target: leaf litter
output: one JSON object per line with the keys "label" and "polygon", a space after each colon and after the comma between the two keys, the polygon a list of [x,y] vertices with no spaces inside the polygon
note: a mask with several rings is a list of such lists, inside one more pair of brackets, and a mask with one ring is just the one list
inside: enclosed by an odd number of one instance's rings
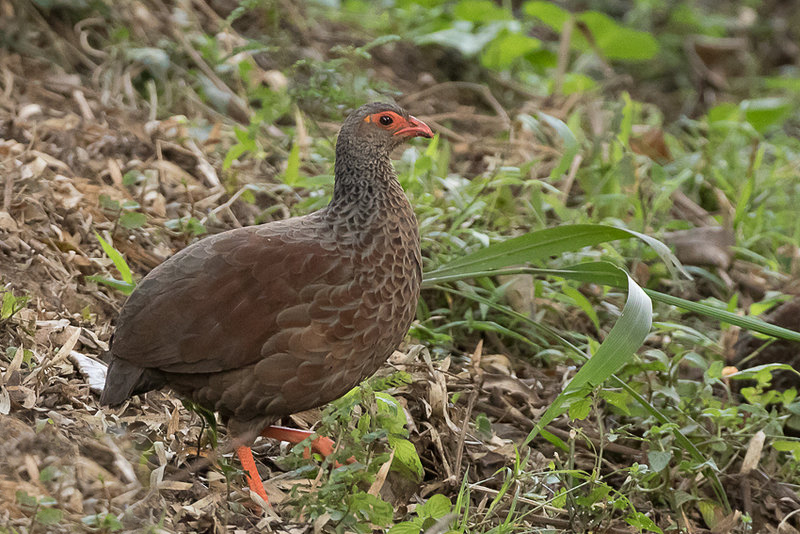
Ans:
{"label": "leaf litter", "polygon": [[[0,292],[19,308],[0,321],[0,525],[22,532],[51,532],[136,530],[150,524],[155,532],[315,532],[335,527],[323,514],[313,525],[298,520],[290,496],[294,488],[315,492],[315,481],[280,467],[286,446],[262,440],[255,447],[273,507],[262,514],[252,510],[244,479],[236,472],[229,483],[217,460],[231,451],[210,449],[200,418],[168,392],[152,392],[115,410],[98,406],[106,365],[101,361],[125,295],[87,277],[114,279],[120,275],[94,235],[96,231],[122,253],[138,278],[194,239],[192,232],[176,230],[174,222],[192,220],[214,232],[262,221],[265,211],[275,218],[288,217],[299,195],[276,181],[286,151],[276,143],[274,159],[236,161],[234,190],[224,184],[222,156],[234,141],[234,125],[194,96],[204,127],[200,133],[188,117],[187,103],[175,104],[176,112],[160,120],[132,85],[133,69],[159,68],[159,49],[140,49],[125,63],[90,45],[95,20],[85,19],[67,30],[62,19],[25,21],[53,39],[30,42],[38,53],[24,55],[0,48]],[[390,470],[391,455],[367,491],[391,503],[397,513],[413,512],[431,495],[442,494],[455,501],[466,474],[476,517],[493,506],[523,439],[575,370],[560,365],[545,370],[501,353],[484,353],[480,340],[468,358],[432,359],[426,347],[409,342],[394,354],[379,375],[405,371],[412,380],[390,389],[406,416],[411,442],[421,460],[424,476],[418,484]],[[454,164],[467,176],[501,165],[540,159],[539,174],[546,177],[558,164],[559,152],[510,115],[486,87],[419,76],[421,91],[402,70],[379,68],[381,77],[407,93],[403,100],[453,143]],[[251,110],[222,81],[202,67],[204,61],[178,30],[170,31],[171,15],[159,20],[163,2],[133,2],[133,31],[174,36],[208,78],[206,90],[227,106],[233,119],[246,122]],[[647,459],[637,443],[609,442],[586,425],[571,465],[592,471],[597,446],[605,447],[609,472],[616,454],[624,465]],[[525,279],[513,288],[510,305],[533,316],[539,305]],[[549,441],[537,439],[527,466],[542,473],[558,452]],[[570,526],[563,508],[545,506],[555,517],[529,515],[530,525]],[[526,480],[525,492],[557,493],[559,485],[544,478]],[[285,85],[281,72],[257,67],[251,78],[270,85]],[[575,436],[564,417],[548,427],[549,432],[565,442]],[[285,422],[308,428],[320,421],[318,410],[292,416]],[[576,101],[572,98],[544,111],[552,117],[566,117]],[[208,25],[221,27],[219,18],[205,2],[196,2]],[[310,144],[301,115],[296,113],[301,151]],[[542,110],[546,105],[527,96],[519,111]],[[336,132],[335,121],[316,125],[330,137]],[[496,133],[512,128],[508,142],[494,142]],[[14,13],[15,4],[0,0],[0,13]],[[462,129],[448,129],[443,123],[466,118]],[[232,27],[228,29],[231,43],[246,43]],[[392,58],[377,49],[374,57],[388,66]],[[631,532],[630,528],[615,523],[607,532]],[[255,203],[240,201],[250,191],[258,191]],[[286,135],[274,126],[268,131],[277,139]],[[568,196],[573,182],[568,179],[561,192]],[[481,416],[490,423],[481,429]]]}
{"label": "leaf litter", "polygon": [[[278,444],[262,440],[255,448],[268,467],[264,482],[274,507],[263,516],[241,507],[249,503],[242,476],[234,476],[231,483],[201,455],[215,456],[208,448],[196,456],[202,423],[168,392],[151,392],[144,398],[133,398],[117,411],[98,405],[105,374],[103,355],[125,296],[87,277],[119,277],[93,232],[98,232],[122,253],[138,278],[188,243],[192,236],[164,229],[170,220],[197,216],[213,232],[256,222],[260,208],[237,200],[244,188],[233,194],[221,184],[218,146],[232,126],[212,113],[205,136],[197,137],[182,115],[148,120],[138,108],[138,99],[123,87],[118,95],[85,76],[65,73],[45,59],[0,50],[3,98],[0,102],[0,160],[2,201],[0,215],[0,292],[18,299],[31,299],[0,325],[0,437],[0,524],[22,531],[73,531],[74,526],[136,529],[148,524],[160,531],[191,532],[309,531],[315,526],[292,522],[293,512],[285,499],[295,486],[313,492],[311,481],[281,471],[273,461],[287,452]],[[512,371],[508,357],[487,367],[489,395],[475,385],[481,369],[454,371],[449,359],[434,363],[421,345],[406,345],[393,356],[385,373],[407,371],[412,382],[391,390],[407,417],[412,442],[424,465],[424,481],[417,485],[389,470],[391,456],[368,491],[407,511],[435,492],[455,495],[464,475],[463,462],[475,465],[469,477],[483,480],[482,486],[501,485],[494,472],[514,459],[513,443],[525,434],[508,429],[509,438],[477,439],[465,423],[478,404],[496,405],[489,397],[513,395],[528,415],[546,404]],[[277,217],[287,216],[295,196],[280,186],[269,186],[269,178],[255,164],[236,162],[239,180],[264,183]],[[288,422],[308,427],[319,419],[318,411],[293,416]],[[125,211],[144,214],[146,223],[122,228]],[[44,523],[31,507],[58,511],[60,520]],[[436,105],[436,100],[419,94],[419,107]],[[452,394],[462,392],[469,403],[451,401]],[[113,72],[115,64],[104,64],[94,73]],[[463,135],[452,133],[459,142],[468,142]]]}

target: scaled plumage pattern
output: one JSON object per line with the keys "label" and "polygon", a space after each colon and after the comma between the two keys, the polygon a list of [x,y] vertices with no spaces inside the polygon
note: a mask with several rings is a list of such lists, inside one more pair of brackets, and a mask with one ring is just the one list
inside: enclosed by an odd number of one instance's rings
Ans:
{"label": "scaled plumage pattern", "polygon": [[[324,404],[345,394],[365,377],[375,372],[402,340],[414,316],[421,280],[421,262],[417,221],[392,167],[389,153],[402,142],[415,136],[432,137],[431,128],[393,104],[371,103],[356,110],[345,120],[337,140],[334,195],[328,207],[309,215],[229,231],[200,240],[159,265],[143,279],[123,307],[111,345],[111,360],[101,404],[119,405],[132,395],[167,386],[182,396],[221,414],[231,434],[247,445],[277,418]],[[250,471],[250,487],[267,499],[256,473]]]}

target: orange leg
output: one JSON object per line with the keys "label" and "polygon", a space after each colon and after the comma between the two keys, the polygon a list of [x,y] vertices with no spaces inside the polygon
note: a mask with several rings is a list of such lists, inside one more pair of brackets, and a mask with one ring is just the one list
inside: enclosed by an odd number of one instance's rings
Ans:
{"label": "orange leg", "polygon": [[[246,476],[250,490],[263,498],[265,502],[269,501],[254,460],[251,448],[246,446],[240,446],[236,451]],[[278,426],[268,426],[260,433],[264,437],[284,441],[294,444],[302,442],[315,432]],[[334,452],[334,441],[327,437],[319,437],[311,442],[311,449],[326,457]],[[310,453],[307,448],[303,456],[310,457]],[[355,462],[355,458],[350,458],[347,463]]]}
{"label": "orange leg", "polygon": [[253,457],[252,450],[246,446],[237,447],[237,456],[238,454],[242,466],[245,472],[250,491],[257,493],[267,504],[269,501]]}
{"label": "orange leg", "polygon": [[[296,429],[273,425],[265,428],[260,434],[264,437],[284,441],[294,444],[298,444],[315,433],[311,431]],[[327,437],[319,437],[311,442],[311,448],[323,456],[326,457],[333,453],[334,449],[334,441]]]}
{"label": "orange leg", "polygon": [[[311,431],[296,429],[285,427],[272,425],[262,430],[261,435],[265,437],[295,444],[299,443],[315,433]],[[319,437],[311,441],[311,449],[325,457],[329,456],[334,452],[335,444],[333,440],[327,437]],[[304,452],[304,458],[310,458],[310,452],[307,448]],[[355,456],[347,459],[347,463],[351,464],[356,461]],[[341,463],[335,462],[334,467],[341,467]]]}

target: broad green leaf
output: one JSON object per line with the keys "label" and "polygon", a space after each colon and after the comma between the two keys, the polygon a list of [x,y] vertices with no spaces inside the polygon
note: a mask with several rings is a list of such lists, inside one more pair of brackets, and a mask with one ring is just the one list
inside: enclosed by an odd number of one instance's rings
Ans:
{"label": "broad green leaf", "polygon": [[97,529],[104,529],[109,532],[116,532],[123,529],[124,527],[117,517],[110,513],[106,512],[106,513],[95,514],[83,517],[80,521],[89,527]]}
{"label": "broad green leaf", "polygon": [[223,170],[227,170],[231,167],[232,163],[236,160],[243,154],[248,150],[243,144],[236,144],[231,147],[227,152],[222,165]]}
{"label": "broad green leaf", "polygon": [[672,453],[668,451],[649,451],[647,455],[648,457],[648,463],[651,469],[656,472],[660,472],[668,466],[672,458]]}
{"label": "broad green leaf", "polygon": [[19,503],[22,507],[32,508],[37,506],[38,504],[36,497],[29,495],[26,491],[22,490],[18,490],[15,492],[16,502]]}
{"label": "broad green leaf", "polygon": [[376,392],[375,395],[378,413],[386,417],[383,424],[387,431],[394,434],[399,434],[405,432],[405,426],[407,422],[404,411],[395,398],[385,392]]}
{"label": "broad green leaf", "polygon": [[455,6],[453,10],[453,14],[460,19],[476,23],[482,23],[494,20],[509,20],[513,18],[509,11],[498,6],[490,0],[460,0]]}
{"label": "broad green leaf", "polygon": [[449,498],[444,495],[438,494],[433,494],[426,502],[421,505],[417,506],[416,511],[417,515],[422,518],[429,517],[436,519],[443,517],[449,513],[452,507],[452,504]]}
{"label": "broad green leaf", "polygon": [[362,491],[347,495],[349,510],[359,519],[367,521],[379,527],[383,527],[389,524],[392,519],[393,509],[391,505],[383,500],[379,497]]}
{"label": "broad green leaf", "polygon": [[742,117],[742,111],[740,107],[732,103],[722,103],[710,109],[707,114],[708,121],[711,123],[729,121],[739,121]]}
{"label": "broad green leaf", "polygon": [[590,398],[586,397],[570,404],[568,412],[570,419],[577,420],[582,420],[586,418],[589,414],[592,406],[592,402]]}
{"label": "broad green leaf", "polygon": [[761,79],[764,84],[765,88],[773,90],[781,89],[796,92],[800,92],[800,78],[794,77],[762,77]]}
{"label": "broad green leaf", "polygon": [[489,69],[502,70],[509,68],[515,60],[541,47],[541,41],[520,33],[507,30],[503,30],[486,48],[481,57],[482,64]]}
{"label": "broad green leaf", "polygon": [[658,42],[650,33],[621,26],[609,16],[596,11],[587,11],[577,15],[577,20],[585,24],[592,35],[598,47],[607,58],[612,59],[631,61],[642,61],[651,59],[658,53],[659,47]]}
{"label": "broad green leaf", "polygon": [[800,458],[800,442],[796,441],[784,440],[777,440],[772,443],[772,447],[779,451],[784,452],[790,452],[793,456],[796,461]]}
{"label": "broad green leaf", "polygon": [[406,521],[398,523],[394,525],[389,529],[388,534],[418,534],[422,531],[421,521],[415,521]]}
{"label": "broad green leaf", "polygon": [[627,415],[630,415],[630,405],[633,399],[624,391],[601,390],[599,396],[609,404],[615,407]]}
{"label": "broad green leaf", "polygon": [[663,534],[663,531],[647,516],[643,513],[639,512],[634,512],[626,517],[626,522],[631,525],[639,529],[659,534]]}
{"label": "broad green leaf", "polygon": [[528,1],[523,6],[523,12],[530,16],[537,18],[546,25],[557,32],[561,32],[565,24],[572,15],[572,14],[551,2],[541,1]]}
{"label": "broad green leaf", "polygon": [[41,524],[45,526],[49,526],[54,525],[58,523],[62,520],[63,516],[63,512],[61,510],[54,508],[39,508],[35,516],[36,521]]}
{"label": "broad green leaf", "polygon": [[746,120],[751,124],[756,131],[762,133],[770,127],[781,122],[788,116],[792,109],[792,105],[788,100],[781,98],[760,98],[762,99],[746,100],[741,102],[740,106],[744,111]]}
{"label": "broad green leaf", "polygon": [[717,527],[719,520],[727,515],[723,509],[716,503],[707,499],[698,501],[697,506],[707,526],[713,530],[718,530],[714,527]]}
{"label": "broad green leaf", "polygon": [[598,87],[598,83],[587,75],[580,73],[571,72],[566,74],[560,91],[566,96],[576,93],[586,93],[591,91]]}
{"label": "broad green leaf", "polygon": [[387,439],[388,443],[394,450],[395,454],[392,462],[391,469],[399,472],[411,480],[416,482],[420,482],[424,474],[423,467],[413,443],[408,440],[389,435]]}
{"label": "broad green leaf", "polygon": [[147,220],[146,216],[144,213],[133,211],[129,211],[121,214],[119,218],[119,224],[123,227],[129,229],[133,229],[140,228],[146,224]]}
{"label": "broad green leaf", "polygon": [[12,290],[2,291],[2,305],[0,305],[0,320],[6,320],[10,318],[26,306],[30,299],[30,297],[26,295],[19,296],[15,296]]}

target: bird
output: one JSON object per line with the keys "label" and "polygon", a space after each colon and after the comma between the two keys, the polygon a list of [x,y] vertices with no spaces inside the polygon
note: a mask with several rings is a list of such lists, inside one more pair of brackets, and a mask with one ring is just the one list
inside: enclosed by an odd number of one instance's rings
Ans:
{"label": "bird", "polygon": [[[320,406],[339,398],[376,371],[403,340],[414,318],[422,277],[419,227],[412,207],[399,182],[391,161],[392,150],[413,137],[433,138],[432,128],[393,103],[372,102],[355,109],[343,122],[336,142],[333,195],[327,206],[310,214],[226,231],[198,240],[154,268],[139,283],[121,309],[109,346],[110,359],[101,405],[118,406],[132,396],[167,387],[180,396],[219,414],[232,437],[250,489],[268,502],[250,447],[258,434],[297,443],[312,433],[271,425],[281,417]],[[315,444],[325,454],[332,452],[332,440],[320,437]]]}

